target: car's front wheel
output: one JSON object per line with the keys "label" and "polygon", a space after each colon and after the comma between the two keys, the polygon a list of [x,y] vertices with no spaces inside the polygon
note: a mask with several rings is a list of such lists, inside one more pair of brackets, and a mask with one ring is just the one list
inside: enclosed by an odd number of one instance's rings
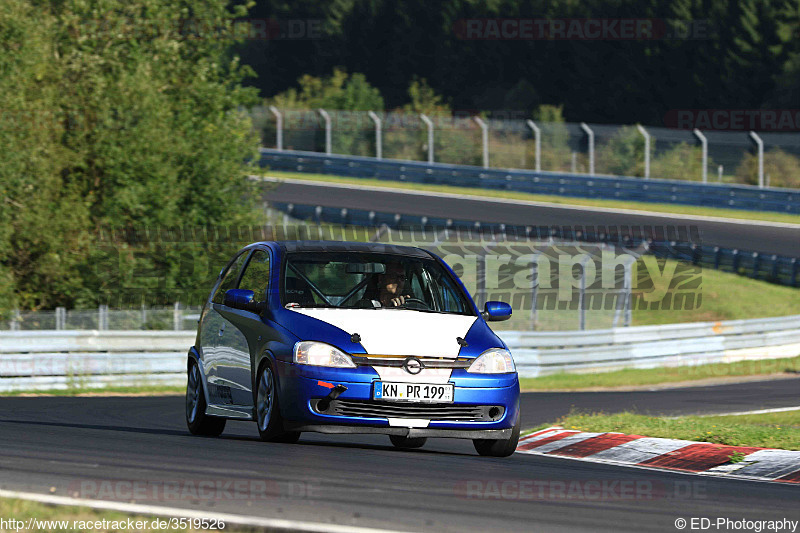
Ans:
{"label": "car's front wheel", "polygon": [[269,362],[265,362],[260,368],[257,382],[255,399],[256,411],[256,420],[260,437],[265,441],[283,442],[294,443],[299,439],[300,432],[283,430],[283,424],[280,414],[278,403],[277,384],[276,377]]}
{"label": "car's front wheel", "polygon": [[199,367],[196,362],[192,361],[189,366],[187,383],[186,398],[186,415],[187,427],[192,435],[215,436],[219,436],[225,429],[226,419],[205,415],[207,405],[201,376]]}
{"label": "car's front wheel", "polygon": [[519,416],[515,425],[512,430],[512,434],[510,438],[506,439],[474,439],[473,442],[475,448],[478,453],[483,456],[506,457],[514,453],[516,449],[519,440],[520,426]]}

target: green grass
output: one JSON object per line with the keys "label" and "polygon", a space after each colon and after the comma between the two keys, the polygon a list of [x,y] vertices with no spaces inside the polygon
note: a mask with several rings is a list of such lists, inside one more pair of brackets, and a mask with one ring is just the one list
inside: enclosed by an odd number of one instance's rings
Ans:
{"label": "green grass", "polygon": [[118,394],[120,395],[129,394],[168,395],[185,393],[185,386],[160,386],[135,386],[96,388],[84,387],[76,387],[65,389],[17,391],[9,392],[0,392],[0,397],[11,397],[23,395],[64,396],[75,396],[85,394],[94,394],[98,395],[109,394]]}
{"label": "green grass", "polygon": [[626,369],[610,372],[578,374],[559,373],[535,378],[520,378],[520,387],[526,391],[549,390],[573,390],[656,385],[661,384],[687,382],[707,379],[749,376],[764,376],[787,372],[800,372],[800,357],[789,358],[743,361],[732,363],[719,363],[691,366],[668,367],[649,369]]}
{"label": "green grass", "polygon": [[[0,518],[7,520],[11,519],[26,522],[30,519],[68,521],[68,527],[64,529],[59,527],[53,528],[41,527],[33,531],[50,531],[54,532],[73,531],[127,531],[127,519],[144,522],[144,528],[131,530],[132,531],[208,531],[208,530],[189,528],[165,529],[152,527],[156,517],[137,515],[114,511],[90,509],[86,507],[51,505],[20,499],[10,498],[1,498],[0,503]],[[116,520],[122,528],[114,529],[110,527],[82,529],[72,527],[76,521],[91,522],[104,521],[112,523],[107,525],[111,527]],[[242,531],[247,529],[232,527],[226,524],[224,531]],[[157,517],[162,521],[168,521],[169,517]],[[6,527],[6,532],[15,530]]]}
{"label": "green grass", "polygon": [[[617,432],[663,438],[670,438],[738,446],[752,446],[793,450],[800,450],[800,410],[783,412],[747,415],[709,416],[689,416],[674,418],[651,417],[627,412],[613,414],[593,413],[589,414],[574,412],[558,420],[555,424],[565,428],[593,432]],[[543,429],[554,424],[544,424],[534,429]]]}
{"label": "green grass", "polygon": [[701,274],[701,285],[702,303],[697,309],[634,309],[632,315],[633,325],[655,325],[679,323],[730,320],[786,316],[800,314],[800,289],[779,285],[729,272],[725,272],[703,267]]}
{"label": "green grass", "polygon": [[261,172],[264,176],[339,183],[389,187],[426,191],[471,195],[487,198],[502,198],[560,204],[647,211],[657,213],[667,213],[730,218],[800,224],[800,215],[796,215],[773,212],[756,212],[740,210],[642,202],[591,199],[550,195],[541,195],[528,193],[442,185],[434,185],[375,179],[346,177],[320,174],[274,171],[269,170]]}

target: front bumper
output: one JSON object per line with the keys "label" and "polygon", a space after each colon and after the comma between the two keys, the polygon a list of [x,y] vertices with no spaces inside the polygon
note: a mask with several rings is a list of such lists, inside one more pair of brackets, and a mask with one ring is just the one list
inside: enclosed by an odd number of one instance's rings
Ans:
{"label": "front bumper", "polygon": [[285,430],[293,431],[314,432],[330,434],[375,434],[399,436],[412,438],[423,437],[431,437],[473,439],[509,439],[513,432],[513,428],[501,429],[469,429],[465,430],[434,428],[384,427],[373,427],[362,425],[303,424],[299,422],[284,422]]}
{"label": "front bumper", "polygon": [[[507,438],[519,415],[519,382],[516,374],[482,376],[468,373],[464,370],[453,370],[449,382],[454,384],[454,401],[450,404],[405,404],[410,409],[402,409],[394,418],[380,411],[379,407],[393,408],[404,404],[387,402],[376,402],[372,400],[373,383],[380,379],[374,369],[368,367],[344,371],[296,364],[280,361],[275,365],[279,375],[281,412],[288,429],[334,433],[376,433],[407,436],[440,436],[470,438]],[[319,412],[318,402],[329,394],[331,385],[340,385],[348,388],[336,399],[343,403],[349,403],[350,410],[329,409]],[[363,406],[372,406],[376,409],[365,409],[355,417],[353,405],[359,403]],[[416,414],[410,413],[415,405],[429,407]],[[452,413],[481,413],[483,414],[460,417]],[[341,412],[348,412],[349,416],[341,416]]]}

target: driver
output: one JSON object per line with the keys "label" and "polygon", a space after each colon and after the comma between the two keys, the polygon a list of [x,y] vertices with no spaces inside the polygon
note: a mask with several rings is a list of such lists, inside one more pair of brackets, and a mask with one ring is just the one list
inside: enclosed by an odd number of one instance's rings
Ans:
{"label": "driver", "polygon": [[404,305],[406,300],[411,297],[409,294],[403,294],[406,279],[405,269],[401,263],[387,263],[385,272],[377,275],[377,282],[375,288],[367,291],[361,301],[369,302],[376,308],[378,303],[381,307],[398,307]]}

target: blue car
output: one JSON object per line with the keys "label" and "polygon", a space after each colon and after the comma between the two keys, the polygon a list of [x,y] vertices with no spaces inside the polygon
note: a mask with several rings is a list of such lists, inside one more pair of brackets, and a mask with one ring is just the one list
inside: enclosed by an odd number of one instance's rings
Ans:
{"label": "blue car", "polygon": [[306,242],[258,242],[242,248],[222,271],[202,310],[195,344],[189,352],[187,368],[186,421],[191,434],[218,436],[228,420],[255,420],[262,440],[296,443],[301,432],[385,434],[399,448],[419,448],[431,437],[470,438],[480,455],[507,456],[515,451],[520,429],[518,377],[512,355],[486,322],[509,319],[512,309],[504,302],[487,302],[481,313],[459,279],[442,259],[424,249],[384,244],[310,241]]}

